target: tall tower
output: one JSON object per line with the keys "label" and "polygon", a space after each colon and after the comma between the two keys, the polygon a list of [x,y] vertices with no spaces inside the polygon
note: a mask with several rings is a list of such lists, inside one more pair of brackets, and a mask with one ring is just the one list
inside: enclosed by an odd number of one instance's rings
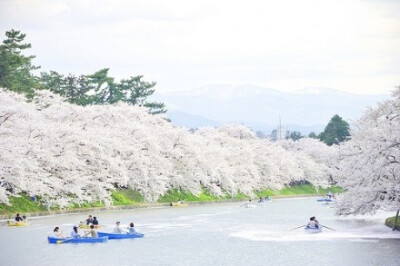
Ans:
{"label": "tall tower", "polygon": [[285,131],[283,125],[282,127],[281,119],[281,115],[279,115],[279,124],[277,130],[277,140],[281,140],[285,138]]}

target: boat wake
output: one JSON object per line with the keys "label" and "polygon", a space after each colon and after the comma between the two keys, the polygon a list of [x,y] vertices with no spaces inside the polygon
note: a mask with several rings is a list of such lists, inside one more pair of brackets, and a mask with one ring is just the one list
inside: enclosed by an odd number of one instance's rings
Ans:
{"label": "boat wake", "polygon": [[345,240],[361,242],[375,242],[379,240],[386,239],[400,239],[400,233],[389,230],[382,230],[383,232],[366,231],[366,230],[361,231],[359,230],[337,231],[329,231],[324,229],[324,231],[320,233],[316,234],[310,234],[306,232],[302,229],[298,229],[300,230],[294,232],[292,231],[278,231],[256,230],[239,231],[230,233],[230,237],[240,238],[249,240],[254,241],[268,241],[287,242],[310,241],[320,241],[341,240]]}

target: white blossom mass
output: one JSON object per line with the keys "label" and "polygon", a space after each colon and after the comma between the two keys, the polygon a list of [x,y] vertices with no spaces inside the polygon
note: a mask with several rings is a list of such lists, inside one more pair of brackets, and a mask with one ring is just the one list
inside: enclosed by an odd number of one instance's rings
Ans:
{"label": "white blossom mass", "polygon": [[0,89],[0,202],[9,204],[8,196],[24,192],[31,196],[40,196],[43,201],[50,205],[67,206],[73,202],[78,203],[100,200],[111,205],[111,190],[120,187],[128,187],[138,191],[149,201],[155,201],[169,190],[176,188],[190,191],[199,195],[204,188],[217,196],[240,193],[254,196],[253,192],[264,188],[279,189],[292,182],[305,180],[317,186],[327,186],[335,174],[334,159],[337,148],[327,146],[317,140],[305,139],[295,142],[276,143],[256,137],[253,131],[243,126],[227,126],[220,128],[200,128],[193,133],[184,128],[176,128],[162,117],[148,114],[146,109],[121,103],[116,105],[79,106],[70,104],[64,99],[47,91],[41,91],[32,101],[27,101],[24,96]]}

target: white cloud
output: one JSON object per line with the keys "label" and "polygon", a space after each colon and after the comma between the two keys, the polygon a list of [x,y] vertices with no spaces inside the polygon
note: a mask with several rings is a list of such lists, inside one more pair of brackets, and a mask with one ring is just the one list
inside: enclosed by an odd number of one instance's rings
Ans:
{"label": "white cloud", "polygon": [[37,55],[36,63],[46,70],[50,69],[75,73],[90,73],[104,67],[110,67],[112,74],[120,78],[143,73],[146,79],[158,81],[158,90],[192,89],[201,85],[220,82],[226,82],[232,84],[251,83],[283,90],[290,90],[312,86],[334,87],[338,89],[361,93],[377,93],[390,91],[394,86],[400,84],[400,45],[400,14],[393,11],[400,8],[400,3],[388,1],[380,2],[355,0],[323,1],[312,0],[302,1],[251,1],[246,3],[237,1],[104,1],[64,1],[60,0],[16,1],[0,1],[0,30],[3,32],[11,28],[18,28],[27,33],[27,40],[33,44],[32,52]]}

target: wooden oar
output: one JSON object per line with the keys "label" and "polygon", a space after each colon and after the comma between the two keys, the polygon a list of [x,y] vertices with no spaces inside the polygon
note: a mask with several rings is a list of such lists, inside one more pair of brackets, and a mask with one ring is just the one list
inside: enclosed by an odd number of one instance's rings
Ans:
{"label": "wooden oar", "polygon": [[74,238],[67,238],[69,239],[61,240],[57,240],[56,244],[61,244],[72,240]]}
{"label": "wooden oar", "polygon": [[305,227],[307,225],[303,225],[290,229],[286,230],[289,231],[293,230],[303,227]]}
{"label": "wooden oar", "polygon": [[335,229],[331,228],[328,227],[320,224],[321,226],[331,230],[333,231],[337,231]]}

